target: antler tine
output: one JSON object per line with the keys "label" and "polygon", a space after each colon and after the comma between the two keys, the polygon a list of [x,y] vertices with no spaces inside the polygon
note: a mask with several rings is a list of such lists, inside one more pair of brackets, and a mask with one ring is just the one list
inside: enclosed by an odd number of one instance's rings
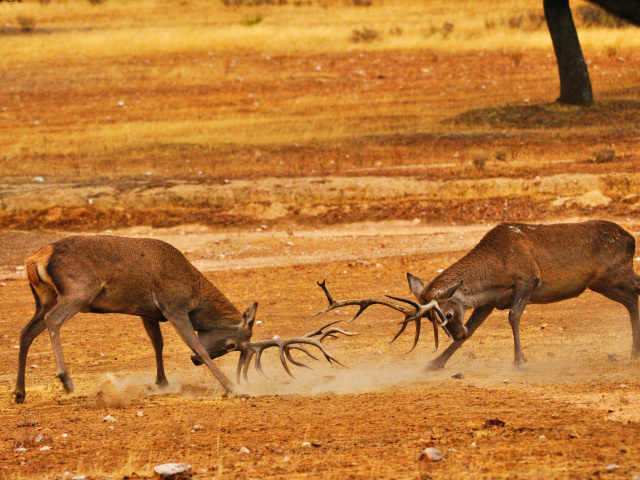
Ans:
{"label": "antler tine", "polygon": [[416,319],[416,327],[414,341],[412,347],[406,352],[404,353],[406,354],[410,353],[416,346],[418,342],[420,334],[421,328],[421,318],[417,318],[419,319]]}
{"label": "antler tine", "polygon": [[237,368],[237,382],[240,383],[241,381],[241,373],[245,379],[248,383],[248,368],[250,364],[252,358],[255,352],[252,350],[247,349],[242,352],[240,356]]}
{"label": "antler tine", "polygon": [[439,345],[439,335],[438,326],[436,321],[432,321],[434,332],[435,347],[434,351],[435,353],[438,349]]}
{"label": "antler tine", "polygon": [[289,347],[285,347],[284,351],[287,358],[291,363],[297,366],[309,369],[311,369],[311,367],[310,367],[305,364],[301,362],[296,361],[292,356],[290,351],[293,349],[298,349],[303,351],[309,355],[311,356],[308,351],[304,350],[306,349],[299,348],[295,346],[287,346]]}
{"label": "antler tine", "polygon": [[382,298],[351,299],[336,301],[326,286],[326,280],[317,283],[323,290],[330,304],[323,310],[314,314],[324,316],[330,311],[340,307],[355,305],[360,307],[358,311],[352,319],[347,322],[351,322],[360,316],[369,306],[378,304],[387,306],[403,313],[407,318],[416,313],[401,305],[396,304],[386,299]]}
{"label": "antler tine", "polygon": [[304,335],[302,336],[305,337],[313,337],[317,335],[321,334],[324,329],[330,326],[341,322],[343,320],[337,320],[326,324],[315,330]]}
{"label": "antler tine", "polygon": [[286,347],[288,349],[286,350],[295,349],[302,351],[310,357],[315,360],[318,360],[318,358],[312,354],[305,348],[300,344],[297,345],[293,344],[295,345],[290,345]]}
{"label": "antler tine", "polygon": [[291,372],[286,362],[283,345],[280,345],[279,352],[279,356],[282,364],[285,370],[290,377],[295,378],[293,374]]}

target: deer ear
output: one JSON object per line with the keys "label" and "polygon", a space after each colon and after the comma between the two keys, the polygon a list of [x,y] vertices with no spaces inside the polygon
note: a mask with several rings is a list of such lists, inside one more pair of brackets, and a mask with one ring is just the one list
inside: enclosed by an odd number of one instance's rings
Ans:
{"label": "deer ear", "polygon": [[243,315],[241,328],[250,331],[252,331],[255,319],[258,303],[256,302],[251,305],[244,313]]}
{"label": "deer ear", "polygon": [[443,290],[439,290],[435,292],[434,299],[439,300],[445,300],[451,298],[457,290],[463,283],[462,280]]}
{"label": "deer ear", "polygon": [[410,289],[418,300],[420,294],[424,288],[424,285],[421,279],[407,272],[407,277]]}

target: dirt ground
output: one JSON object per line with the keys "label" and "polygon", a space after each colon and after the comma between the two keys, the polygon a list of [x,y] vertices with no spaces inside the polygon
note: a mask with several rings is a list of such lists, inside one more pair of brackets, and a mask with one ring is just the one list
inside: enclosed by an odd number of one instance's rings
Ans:
{"label": "dirt ground", "polygon": [[[593,293],[559,304],[526,307],[521,333],[528,362],[526,372],[513,371],[512,339],[505,312],[494,313],[442,371],[426,372],[423,367],[433,355],[432,333],[427,328],[416,350],[404,356],[413,335],[408,333],[389,346],[399,315],[376,306],[345,328],[360,336],[330,341],[328,347],[349,369],[314,361],[313,370],[294,369],[295,381],[286,376],[275,355],[267,355],[265,367],[270,380],[250,371],[250,385],[242,385],[251,398],[223,398],[211,374],[191,364],[188,350],[170,326],[164,325],[166,366],[171,386],[162,393],[154,387],[155,367],[151,346],[138,318],[115,315],[82,314],[63,328],[63,346],[76,387],[74,394],[64,394],[57,379],[49,340],[44,334],[33,343],[28,360],[26,404],[14,405],[11,393],[15,381],[18,333],[34,308],[23,271],[16,270],[14,260],[64,233],[2,233],[2,243],[11,246],[0,290],[0,410],[2,414],[0,470],[1,478],[69,478],[80,474],[93,478],[142,478],[150,476],[152,466],[167,462],[189,462],[199,478],[630,478],[639,473],[640,411],[639,363],[629,359],[631,340],[630,326],[625,309]],[[488,230],[489,224],[442,228],[411,221],[346,224],[338,227],[228,231],[209,227],[188,226],[156,230],[149,227],[120,230],[113,233],[161,238],[175,244],[242,310],[255,300],[260,303],[254,338],[299,335],[333,319],[349,320],[351,308],[329,313],[326,319],[311,316],[327,303],[315,282],[324,278],[336,298],[408,294],[404,272],[409,271],[426,279],[461,256]],[[425,447],[437,447],[447,458],[438,464],[415,460]],[[219,361],[229,376],[235,375],[235,354]],[[505,427],[484,427],[487,418],[505,421]],[[622,223],[638,236],[639,223]],[[101,421],[109,414],[118,421],[111,423]],[[450,378],[461,371],[463,379]]]}
{"label": "dirt ground", "polygon": [[[313,317],[327,302],[316,282],[324,279],[336,298],[408,295],[407,271],[428,280],[472,248],[489,229],[500,221],[545,222],[605,218],[619,223],[639,238],[640,190],[638,131],[640,120],[640,56],[636,29],[577,24],[597,103],[589,108],[558,105],[558,71],[539,0],[458,2],[436,1],[280,1],[139,0],[135,1],[27,0],[0,7],[0,22],[0,352],[0,480],[152,479],[154,465],[173,461],[191,463],[196,479],[640,479],[640,361],[631,359],[631,326],[624,308],[592,292],[559,304],[527,307],[521,327],[527,371],[514,371],[512,336],[505,311],[494,313],[440,372],[424,370],[433,356],[433,333],[425,327],[418,347],[406,355],[414,334],[409,331],[389,345],[401,316],[377,306],[343,327],[360,335],[327,341],[327,348],[349,368],[314,362],[312,371],[293,367],[296,379],[288,378],[273,351],[265,354],[266,380],[251,368],[245,397],[225,398],[209,372],[190,363],[190,352],[169,325],[163,325],[169,389],[156,389],[154,353],[139,319],[118,315],[79,315],[62,329],[62,343],[76,391],[65,395],[57,378],[48,335],[39,336],[29,351],[25,404],[13,402],[20,331],[35,310],[22,265],[41,246],[73,233],[106,233],[164,239],[177,247],[242,310],[259,301],[255,339],[301,335],[331,320],[350,320],[353,308]],[[416,459],[427,446],[441,449],[446,459],[433,463]],[[230,354],[217,362],[230,377],[235,377],[237,354]],[[369,44],[352,38],[367,31],[377,35]],[[488,419],[500,419],[505,426],[484,426]]]}

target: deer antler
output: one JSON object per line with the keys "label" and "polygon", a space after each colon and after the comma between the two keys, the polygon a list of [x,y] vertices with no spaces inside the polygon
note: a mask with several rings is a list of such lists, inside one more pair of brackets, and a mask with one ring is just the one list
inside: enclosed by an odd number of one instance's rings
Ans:
{"label": "deer antler", "polygon": [[253,357],[255,354],[255,366],[256,370],[266,377],[261,365],[261,357],[262,353],[266,348],[273,347],[278,347],[280,359],[285,370],[292,378],[295,378],[291,372],[286,362],[287,359],[294,365],[306,368],[311,368],[306,365],[292,358],[291,354],[291,350],[298,350],[303,352],[310,357],[317,360],[302,344],[312,345],[318,348],[330,363],[334,362],[342,366],[345,366],[328,352],[321,343],[327,337],[337,338],[339,333],[350,337],[358,333],[347,332],[336,327],[328,328],[341,321],[339,320],[327,324],[311,332],[299,337],[284,339],[275,339],[259,342],[251,342],[247,343],[242,351],[238,362],[237,371],[237,380],[239,384],[241,380],[241,374],[248,383],[248,368]]}
{"label": "deer antler", "polygon": [[317,283],[323,290],[328,299],[329,305],[322,311],[315,314],[323,316],[332,310],[345,306],[358,305],[360,308],[354,317],[347,322],[352,322],[362,314],[369,306],[377,304],[387,306],[404,314],[406,318],[401,323],[401,327],[394,337],[389,343],[393,342],[403,333],[410,322],[415,322],[416,326],[416,330],[412,347],[406,353],[411,352],[416,346],[418,342],[421,329],[421,325],[422,317],[428,312],[432,310],[436,311],[437,317],[432,318],[432,323],[433,321],[436,350],[438,349],[438,335],[437,326],[440,325],[450,338],[451,336],[445,326],[447,322],[446,318],[440,309],[436,300],[431,301],[425,305],[421,305],[413,301],[401,298],[390,296],[387,297],[408,304],[414,307],[413,310],[402,305],[390,301],[384,298],[349,299],[340,301],[336,301],[326,286],[326,280]]}

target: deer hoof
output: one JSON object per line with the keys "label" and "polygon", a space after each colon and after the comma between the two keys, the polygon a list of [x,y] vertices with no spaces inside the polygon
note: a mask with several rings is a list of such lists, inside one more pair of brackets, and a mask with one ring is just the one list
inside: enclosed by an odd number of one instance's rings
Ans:
{"label": "deer hoof", "polygon": [[74,389],[73,383],[70,378],[66,372],[62,372],[57,374],[58,378],[62,381],[63,387],[66,393],[72,393]]}
{"label": "deer hoof", "polygon": [[428,371],[436,371],[444,368],[444,365],[440,365],[436,363],[430,362],[426,364],[425,370]]}
{"label": "deer hoof", "polygon": [[18,404],[20,404],[24,403],[24,402],[26,395],[24,392],[15,391],[14,394],[15,398],[15,402]]}
{"label": "deer hoof", "polygon": [[161,389],[163,389],[169,386],[169,383],[166,378],[162,378],[164,379],[160,379],[156,380],[156,385]]}
{"label": "deer hoof", "polygon": [[516,363],[515,366],[516,370],[520,371],[521,372],[525,372],[525,367],[524,363]]}

